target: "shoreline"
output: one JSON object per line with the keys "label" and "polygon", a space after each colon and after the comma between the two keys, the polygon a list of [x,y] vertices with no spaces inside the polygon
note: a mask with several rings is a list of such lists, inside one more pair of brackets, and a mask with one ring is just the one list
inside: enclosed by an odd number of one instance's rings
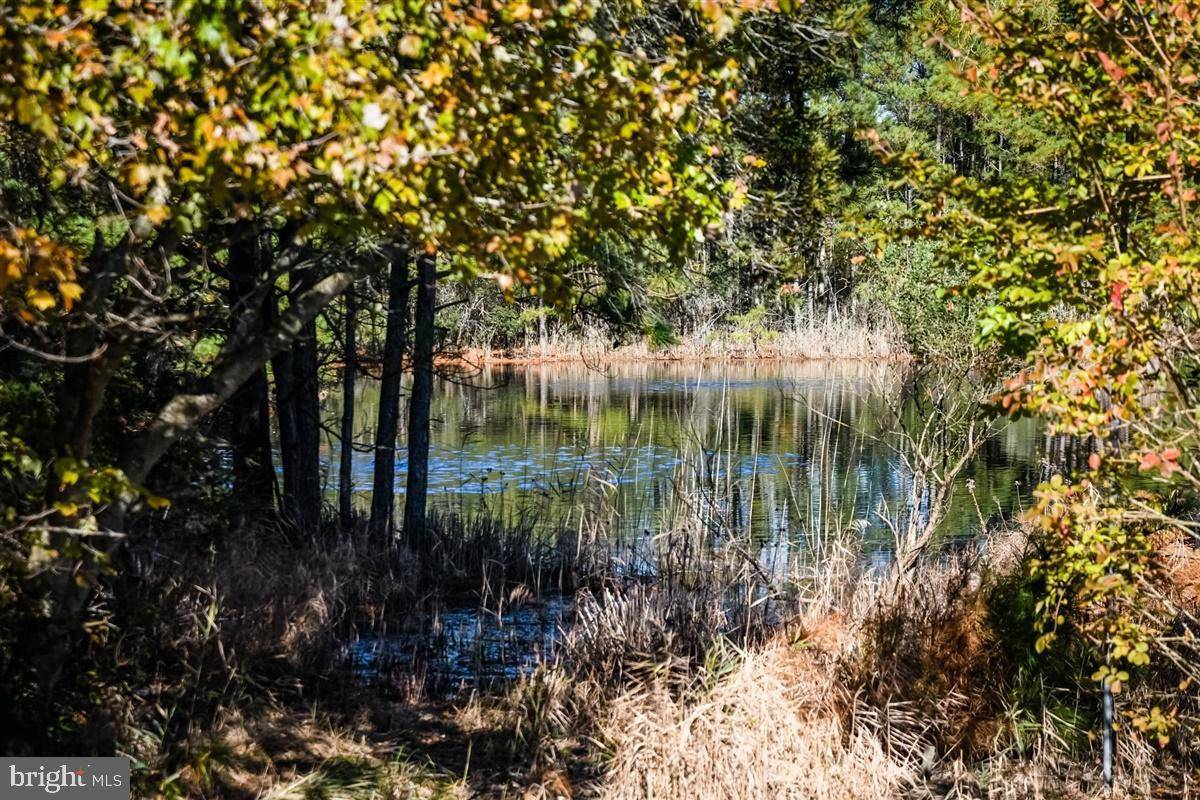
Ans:
{"label": "shoreline", "polygon": [[783,362],[854,361],[902,362],[911,360],[912,355],[898,332],[887,326],[874,326],[847,321],[808,328],[752,331],[722,330],[691,334],[672,344],[657,348],[642,342],[614,344],[604,336],[589,337],[577,335],[553,336],[540,340],[527,340],[524,346],[501,348],[468,346],[444,355],[447,364],[460,363],[479,365],[521,365],[563,363],[591,363],[596,364],[652,362],[700,363],[711,362]]}
{"label": "shoreline", "polygon": [[[435,365],[443,368],[466,370],[500,366],[647,364],[792,363],[853,363],[902,364],[912,362],[915,357],[898,330],[887,324],[875,325],[843,321],[815,326],[776,330],[712,330],[692,333],[670,345],[654,347],[643,341],[615,345],[609,337],[598,332],[594,336],[578,333],[554,333],[540,340],[531,337],[512,345],[497,347],[452,341],[452,334],[434,358]],[[360,352],[359,367],[372,375],[379,371],[379,355],[368,356]],[[339,370],[344,365],[338,361],[330,365]]]}
{"label": "shoreline", "polygon": [[[478,348],[470,348],[462,351],[441,353],[434,356],[434,366],[465,371],[496,367],[528,367],[558,365],[581,365],[590,367],[623,364],[705,365],[716,364],[840,364],[902,365],[913,362],[916,358],[912,353],[901,350],[889,353],[867,354],[812,354],[790,353],[689,352],[683,353],[623,352],[623,348],[594,354],[582,352],[565,352],[517,354],[512,351],[488,351]],[[359,357],[358,368],[360,373],[379,379],[381,359],[373,357]],[[331,370],[342,371],[346,365],[340,360],[327,364]],[[406,359],[405,372],[411,366]]]}
{"label": "shoreline", "polygon": [[832,354],[813,354],[778,352],[723,352],[719,351],[699,352],[624,352],[624,348],[596,353],[576,352],[551,352],[518,354],[512,351],[485,351],[476,347],[453,354],[444,354],[434,359],[436,364],[447,366],[532,366],[552,364],[689,363],[828,363],[847,362],[906,363],[913,360],[911,353],[900,351],[889,353]]}

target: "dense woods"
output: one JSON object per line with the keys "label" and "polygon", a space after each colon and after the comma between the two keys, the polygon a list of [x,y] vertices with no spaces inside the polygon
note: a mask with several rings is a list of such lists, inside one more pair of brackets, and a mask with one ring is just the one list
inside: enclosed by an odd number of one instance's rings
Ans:
{"label": "dense woods", "polygon": [[[1200,754],[1196,215],[1200,163],[1198,5],[1189,1],[784,2],[784,0],[339,0],[0,2],[0,755],[125,755],[134,762],[134,797],[604,797],[1187,796]],[[862,360],[896,371],[868,430],[801,436],[800,399],[772,417],[670,409],[678,418],[671,489],[649,505],[659,515],[625,540],[628,511],[612,499],[629,476],[569,482],[571,511],[563,519],[511,500],[447,506],[438,472],[439,398],[457,386],[496,388],[490,364]],[[571,610],[522,667],[466,694],[442,693],[412,647],[361,658],[360,642],[444,635],[445,620],[467,607],[478,630],[515,607]],[[803,524],[791,523],[786,575],[755,524],[760,430],[791,431],[807,490]],[[830,472],[868,433],[886,443],[890,505],[859,509]],[[978,461],[1000,458],[1005,425],[1034,424],[1043,443],[1036,474],[984,495]],[[581,421],[591,445],[617,423],[589,399]],[[629,393],[629,420],[664,412],[652,389]],[[804,425],[853,427],[808,395]],[[751,469],[734,465],[752,427]]]}

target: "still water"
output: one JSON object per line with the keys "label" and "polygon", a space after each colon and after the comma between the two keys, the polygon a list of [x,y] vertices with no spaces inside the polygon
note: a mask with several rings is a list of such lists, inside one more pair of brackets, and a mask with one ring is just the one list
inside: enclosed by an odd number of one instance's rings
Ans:
{"label": "still water", "polygon": [[[772,362],[768,363],[700,363],[556,364],[490,368],[439,384],[434,401],[429,504],[434,509],[532,515],[545,526],[586,526],[602,519],[610,532],[636,537],[662,529],[688,513],[770,542],[855,526],[873,551],[885,552],[892,537],[884,520],[903,512],[912,478],[897,447],[896,430],[903,424],[915,430],[926,413],[914,403],[919,391],[895,366]],[[1026,505],[1038,471],[1040,428],[1028,421],[1003,425],[958,478],[943,529],[948,537],[970,535]],[[369,505],[373,435],[379,400],[378,382],[365,378],[358,383],[353,481],[359,503]],[[327,490],[336,492],[339,444],[331,436],[324,442]],[[336,431],[341,412],[341,395],[331,390],[325,401],[327,431]],[[394,473],[398,502],[403,500],[406,465],[402,441]]]}

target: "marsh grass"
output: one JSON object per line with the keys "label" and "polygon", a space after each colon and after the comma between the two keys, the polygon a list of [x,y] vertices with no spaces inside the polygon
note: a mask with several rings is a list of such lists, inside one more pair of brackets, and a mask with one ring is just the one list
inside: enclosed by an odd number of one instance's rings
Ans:
{"label": "marsh grass", "polygon": [[662,612],[670,603],[647,599],[648,589],[581,600],[580,623],[565,641],[559,662],[528,677],[509,697],[508,719],[540,760],[568,769],[563,742],[591,740],[589,769],[575,768],[579,795],[613,798],[807,798],[1184,796],[1196,757],[1165,753],[1123,728],[1118,774],[1111,794],[1100,781],[1096,732],[1098,706],[1082,664],[1065,652],[1056,656],[1077,670],[1074,676],[1016,666],[1025,653],[1013,652],[992,617],[995,598],[1022,583],[1029,544],[1022,530],[997,535],[985,554],[946,556],[921,562],[919,580],[897,581],[894,574],[864,572],[849,558],[824,580],[802,579],[808,589],[790,596],[790,617],[761,641],[738,647],[730,637],[699,628],[709,648],[697,659],[688,643],[664,654],[660,643],[681,631],[697,631],[694,618]]}
{"label": "marsh grass", "polygon": [[[206,735],[231,713],[248,718],[319,698],[358,707],[367,691],[399,692],[398,685],[383,686],[355,675],[345,645],[364,633],[380,636],[424,628],[445,608],[468,606],[499,614],[507,604],[529,602],[549,592],[573,591],[592,574],[588,553],[561,537],[548,537],[525,526],[512,527],[481,515],[431,517],[431,547],[427,553],[414,553],[398,542],[369,538],[363,524],[348,532],[332,527],[300,546],[264,531],[232,536],[200,557],[190,557],[190,542],[155,540],[132,550],[130,567],[99,601],[108,607],[110,639],[97,643],[97,654],[116,654],[120,662],[97,662],[97,668],[110,671],[113,690],[107,704],[122,715],[105,723],[120,727],[122,747],[136,760],[140,785],[146,792],[165,791],[189,775],[188,791],[197,791],[209,770],[222,770],[222,748]],[[279,796],[323,796],[315,787],[331,787],[330,779],[312,777]],[[406,696],[424,697],[421,663],[409,664]]]}
{"label": "marsh grass", "polygon": [[[127,585],[110,597],[121,631],[117,649],[139,666],[119,683],[124,748],[138,761],[138,784],[146,795],[213,797],[512,797],[701,798],[1069,797],[1098,795],[1096,699],[1081,649],[1034,652],[1028,564],[1034,545],[1021,528],[994,530],[959,549],[942,547],[938,522],[958,462],[932,457],[939,448],[976,446],[968,424],[957,438],[916,429],[894,439],[913,475],[907,506],[877,510],[894,531],[899,557],[882,566],[864,557],[864,526],[834,503],[830,486],[783,485],[779,497],[797,510],[791,528],[764,538],[752,522],[759,471],[734,468],[745,456],[733,420],[718,414],[681,441],[672,490],[655,509],[652,527],[631,531],[609,475],[584,475],[580,507],[561,517],[546,516],[548,505],[501,505],[433,516],[429,549],[421,552],[332,526],[308,543],[267,535],[229,536],[204,559],[180,557],[187,542],[158,541],[136,549]],[[503,627],[507,612],[546,605],[563,601],[562,629],[537,662],[496,683],[476,679],[444,686],[421,658],[355,664],[349,644],[368,636],[383,640],[430,631],[447,610],[462,610]],[[1122,729],[1116,796],[1179,790],[1197,757],[1181,748],[1165,752]],[[818,446],[809,469],[826,473],[862,440],[827,436]],[[170,609],[137,628],[135,609]],[[953,428],[952,406],[928,423]]]}
{"label": "marsh grass", "polygon": [[[597,540],[566,529],[557,536],[459,516],[436,518],[434,545],[428,558],[354,535],[293,552],[234,549],[193,580],[158,578],[176,606],[170,650],[181,678],[160,670],[158,692],[132,711],[129,741],[147,794],[206,797],[502,797],[705,798],[1066,797],[1099,795],[1095,699],[1079,652],[1031,653],[1026,568],[1032,545],[1021,529],[993,534],[976,549],[932,551],[883,571],[864,560],[857,528],[827,531],[790,555],[784,568],[764,569],[752,536],[715,527],[694,498],[665,512],[673,527],[650,538],[630,570],[624,548],[596,548]],[[493,611],[509,603],[531,603],[565,590],[573,591],[573,612],[552,654],[516,681],[446,700],[435,696],[411,665],[412,691],[353,673],[338,656],[346,637],[425,624],[431,609],[462,602]],[[1116,797],[1180,791],[1195,755],[1160,751],[1128,730],[1121,735]]]}
{"label": "marsh grass", "polygon": [[816,320],[812,324],[790,325],[778,329],[763,327],[751,319],[732,320],[727,324],[702,327],[669,341],[657,341],[647,338],[631,343],[614,345],[610,334],[601,327],[580,332],[551,326],[544,338],[530,337],[521,345],[499,348],[486,341],[463,340],[452,342],[455,347],[445,358],[474,364],[568,362],[583,361],[594,363],[629,361],[697,361],[789,359],[800,360],[904,360],[910,355],[902,332],[892,322],[878,320],[870,322],[846,317]]}

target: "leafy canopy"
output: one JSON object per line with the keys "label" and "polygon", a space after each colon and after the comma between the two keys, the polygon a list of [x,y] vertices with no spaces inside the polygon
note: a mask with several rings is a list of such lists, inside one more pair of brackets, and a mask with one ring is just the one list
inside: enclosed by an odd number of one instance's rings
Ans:
{"label": "leafy canopy", "polygon": [[[969,276],[957,293],[990,299],[980,319],[979,336],[1023,358],[1026,367],[1008,381],[997,402],[1005,411],[1043,416],[1054,433],[1080,438],[1092,449],[1087,466],[1073,481],[1059,476],[1039,487],[1034,517],[1044,532],[1039,570],[1049,590],[1041,603],[1044,647],[1067,625],[1095,642],[1104,663],[1095,676],[1119,688],[1134,668],[1150,663],[1152,654],[1186,664],[1163,631],[1172,603],[1155,585],[1154,537],[1189,533],[1190,525],[1178,514],[1195,505],[1197,481],[1193,459],[1198,432],[1195,394],[1197,314],[1200,306],[1200,242],[1196,219],[1197,173],[1200,166],[1200,42],[1197,38],[1200,3],[1089,0],[1052,6],[1027,1],[990,6],[968,1],[958,6],[964,23],[987,46],[983,56],[962,60],[963,91],[984,94],[997,105],[1062,139],[1062,160],[1046,169],[1014,175],[961,176],[914,153],[897,153],[877,138],[878,150],[900,167],[925,198],[916,209],[914,232],[947,242],[942,258],[968,266]],[[1156,707],[1134,721],[1165,736],[1172,716]]]}
{"label": "leafy canopy", "polygon": [[[83,186],[111,197],[139,240],[166,225],[187,236],[229,219],[280,214],[339,238],[374,231],[471,257],[505,276],[565,294],[563,280],[547,267],[602,228],[651,228],[680,245],[715,225],[734,187],[715,178],[700,137],[736,99],[737,65],[677,35],[654,41],[650,52],[636,40],[636,21],[648,10],[638,2],[609,7],[597,1],[380,0],[168,2],[35,2],[0,10],[0,88],[0,118],[36,132],[56,185]],[[702,39],[726,33],[742,9],[708,1],[696,9],[680,5]]]}

